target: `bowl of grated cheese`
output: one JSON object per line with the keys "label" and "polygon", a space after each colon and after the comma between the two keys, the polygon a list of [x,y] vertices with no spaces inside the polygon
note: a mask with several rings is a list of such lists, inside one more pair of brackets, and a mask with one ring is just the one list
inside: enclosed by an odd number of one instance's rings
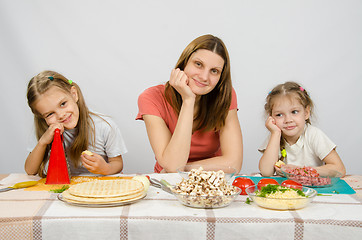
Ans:
{"label": "bowl of grated cheese", "polygon": [[278,185],[268,185],[258,190],[257,186],[252,186],[247,188],[246,191],[248,195],[258,206],[269,209],[278,210],[293,210],[300,209],[305,207],[312,202],[314,197],[317,195],[317,191],[311,188],[303,187],[302,190],[285,187]]}

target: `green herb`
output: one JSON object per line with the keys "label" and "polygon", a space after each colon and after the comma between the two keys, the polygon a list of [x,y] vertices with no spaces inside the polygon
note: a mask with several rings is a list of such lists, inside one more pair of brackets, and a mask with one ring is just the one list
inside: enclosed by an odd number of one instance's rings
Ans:
{"label": "green herb", "polygon": [[317,194],[317,196],[331,196],[333,195],[323,194]]}
{"label": "green herb", "polygon": [[281,192],[283,193],[290,190],[296,191],[298,194],[299,195],[305,197],[305,195],[302,190],[292,188],[284,187],[283,187],[279,185],[275,185],[269,184],[266,186],[262,187],[260,191],[257,192],[257,196],[261,197],[265,197],[270,194],[276,193],[277,192]]}
{"label": "green herb", "polygon": [[52,192],[57,193],[61,193],[68,189],[70,187],[67,185],[63,185],[61,188],[49,190]]}
{"label": "green herb", "polygon": [[252,200],[251,201],[249,197],[248,196],[245,202],[245,203],[250,205]]}

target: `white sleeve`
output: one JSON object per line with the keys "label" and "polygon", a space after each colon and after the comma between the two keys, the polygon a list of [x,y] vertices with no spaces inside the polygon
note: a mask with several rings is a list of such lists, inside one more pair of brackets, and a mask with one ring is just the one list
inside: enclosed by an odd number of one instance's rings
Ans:
{"label": "white sleeve", "polygon": [[310,126],[308,126],[308,130],[309,134],[308,133],[310,145],[316,155],[322,160],[334,149],[336,148],[336,144],[330,140],[326,134],[318,128]]}

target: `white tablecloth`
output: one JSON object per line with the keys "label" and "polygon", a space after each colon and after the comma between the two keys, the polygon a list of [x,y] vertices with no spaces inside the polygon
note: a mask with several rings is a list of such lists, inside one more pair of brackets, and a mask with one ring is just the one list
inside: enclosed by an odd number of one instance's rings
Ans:
{"label": "white tablecloth", "polygon": [[[355,195],[334,194],[331,196],[317,196],[311,204],[306,208],[294,211],[277,211],[261,208],[253,203],[245,204],[246,196],[240,196],[228,207],[216,209],[197,209],[187,207],[178,202],[174,196],[159,189],[151,186],[146,197],[138,202],[130,205],[116,207],[98,208],[91,208],[72,206],[58,200],[56,194],[42,191],[37,192],[20,190],[16,190],[0,193],[0,239],[108,239],[213,239],[349,239],[362,239],[362,201]],[[152,178],[165,179],[171,183],[175,183],[181,179],[177,174],[149,174]],[[17,182],[19,179],[26,180],[27,176],[22,174],[16,175],[12,174],[0,182],[4,186]]]}

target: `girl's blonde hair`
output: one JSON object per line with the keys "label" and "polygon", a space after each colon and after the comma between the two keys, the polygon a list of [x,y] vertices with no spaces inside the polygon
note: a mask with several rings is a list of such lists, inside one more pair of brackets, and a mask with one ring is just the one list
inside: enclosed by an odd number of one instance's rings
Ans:
{"label": "girl's blonde hair", "polygon": [[[296,99],[305,109],[309,108],[310,113],[309,117],[306,121],[307,124],[311,124],[310,118],[311,118],[313,112],[314,106],[313,102],[310,97],[307,91],[299,84],[298,83],[289,81],[282,84],[280,84],[273,88],[271,92],[270,91],[266,98],[266,102],[264,106],[265,112],[268,116],[272,116],[272,111],[275,103],[275,99],[278,97],[282,96],[286,96],[291,99]],[[281,136],[280,145],[280,150],[283,150],[285,147],[285,141]],[[283,156],[282,159],[283,161]]]}
{"label": "girl's blonde hair", "polygon": [[[232,95],[232,87],[230,69],[230,64],[229,55],[226,47],[222,40],[212,35],[204,35],[195,39],[185,48],[177,62],[176,67],[183,71],[193,53],[200,49],[204,49],[212,51],[222,57],[224,61],[223,69],[218,83],[210,93],[201,96],[199,103],[200,105],[194,117],[195,125],[193,131],[201,130],[203,131],[214,130],[216,131],[221,129],[225,125],[225,121],[229,111]],[[182,97],[167,81],[165,91],[165,96],[167,101],[173,108],[178,115],[182,104]]]}
{"label": "girl's blonde hair", "polygon": [[[28,84],[27,95],[28,104],[34,114],[34,120],[36,136],[38,141],[48,128],[48,126],[45,120],[35,108],[34,105],[41,95],[53,87],[56,87],[70,95],[71,88],[75,87],[77,91],[78,97],[79,118],[76,130],[76,136],[69,149],[69,156],[74,166],[78,166],[79,159],[81,152],[88,148],[89,139],[92,139],[92,144],[93,146],[95,141],[94,136],[94,123],[90,116],[91,112],[88,110],[81,91],[78,85],[57,72],[51,71],[43,71],[31,79]],[[48,155],[51,145],[48,145],[42,162],[38,172],[41,177],[45,177],[45,166],[48,160]]]}

